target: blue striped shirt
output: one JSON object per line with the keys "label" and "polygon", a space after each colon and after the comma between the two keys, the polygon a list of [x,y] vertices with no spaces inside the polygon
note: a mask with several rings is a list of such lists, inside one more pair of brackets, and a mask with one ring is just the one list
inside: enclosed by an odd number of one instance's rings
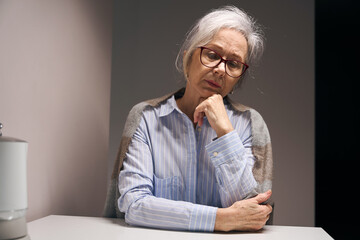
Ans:
{"label": "blue striped shirt", "polygon": [[119,173],[119,189],[121,196],[118,200],[119,210],[125,213],[125,219],[127,223],[134,225],[165,229],[203,231],[214,231],[217,207],[230,207],[234,202],[244,199],[257,185],[252,173],[253,166],[255,159],[251,150],[252,140],[250,116],[248,112],[241,113],[233,110],[229,104],[224,101],[228,116],[235,130],[221,137],[216,139],[216,132],[212,129],[205,116],[203,125],[194,127],[193,122],[179,109],[174,96],[161,105],[155,108],[147,108],[144,112],[140,123],[132,138],[123,166],[123,170]]}

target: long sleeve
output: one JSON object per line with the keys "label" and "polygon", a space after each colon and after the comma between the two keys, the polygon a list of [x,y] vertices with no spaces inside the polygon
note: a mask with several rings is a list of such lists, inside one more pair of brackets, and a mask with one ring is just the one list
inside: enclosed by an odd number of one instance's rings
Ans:
{"label": "long sleeve", "polygon": [[237,131],[235,130],[208,144],[206,147],[207,152],[215,168],[215,174],[217,182],[219,186],[220,197],[222,205],[222,207],[229,207],[235,202],[243,199],[256,187],[257,183],[253,175],[252,170],[254,162],[254,157],[251,152],[251,136],[250,125],[248,125],[241,137],[245,138],[244,143],[241,140]]}
{"label": "long sleeve", "polygon": [[214,231],[217,207],[229,207],[235,202],[246,198],[257,185],[252,173],[255,158],[252,153],[252,131],[249,113],[236,112],[231,109],[226,110],[235,130],[212,142],[216,134],[206,119],[201,127],[194,128],[193,122],[183,113],[178,109],[173,96],[165,103],[153,108],[147,108],[142,113],[141,120],[135,131],[127,148],[123,163],[123,167],[118,176],[118,188],[119,192],[118,205],[120,212],[124,213],[127,224],[165,229],[200,231]]}
{"label": "long sleeve", "polygon": [[[136,225],[156,228],[169,229],[199,231],[213,231],[214,229],[217,208],[213,207],[196,204],[189,202],[172,200],[178,198],[181,185],[178,178],[172,178],[160,184],[156,184],[156,177],[154,174],[154,165],[151,146],[149,139],[146,135],[145,124],[143,120],[133,137],[121,171],[119,177],[119,191],[121,196],[118,201],[120,211],[125,213],[125,218],[126,222],[132,225]],[[162,198],[155,195],[165,196],[171,199]]]}

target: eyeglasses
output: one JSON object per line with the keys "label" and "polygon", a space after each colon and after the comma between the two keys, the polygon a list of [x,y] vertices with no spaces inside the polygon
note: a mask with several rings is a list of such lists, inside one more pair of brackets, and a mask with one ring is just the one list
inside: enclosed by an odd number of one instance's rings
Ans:
{"label": "eyeglasses", "polygon": [[224,62],[225,66],[225,70],[226,74],[230,76],[230,77],[237,78],[244,74],[247,69],[249,66],[248,65],[237,60],[225,59],[219,54],[213,50],[209,48],[205,47],[200,47],[201,51],[200,58],[200,62],[205,66],[210,68],[214,68],[218,66],[221,62]]}

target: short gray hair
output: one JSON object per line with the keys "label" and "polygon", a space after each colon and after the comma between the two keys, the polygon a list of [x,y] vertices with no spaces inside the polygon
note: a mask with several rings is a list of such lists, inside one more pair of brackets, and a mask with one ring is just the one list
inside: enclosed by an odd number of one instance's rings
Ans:
{"label": "short gray hair", "polygon": [[264,48],[264,35],[261,28],[251,16],[234,6],[225,6],[220,8],[212,10],[196,22],[195,24],[187,34],[184,42],[178,53],[175,64],[178,71],[186,74],[186,68],[193,53],[198,47],[208,44],[220,29],[225,28],[235,29],[243,34],[247,41],[248,47],[248,52],[246,58],[246,63],[249,65],[254,64],[262,55]]}

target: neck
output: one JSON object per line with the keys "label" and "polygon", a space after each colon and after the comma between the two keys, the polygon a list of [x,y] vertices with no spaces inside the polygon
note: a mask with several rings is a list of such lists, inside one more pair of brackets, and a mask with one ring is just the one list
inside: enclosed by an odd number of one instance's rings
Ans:
{"label": "neck", "polygon": [[191,91],[191,87],[186,87],[184,94],[182,97],[176,100],[177,105],[181,111],[187,115],[190,119],[192,121],[194,121],[194,112],[196,108],[204,99],[199,96],[195,93],[192,93]]}

